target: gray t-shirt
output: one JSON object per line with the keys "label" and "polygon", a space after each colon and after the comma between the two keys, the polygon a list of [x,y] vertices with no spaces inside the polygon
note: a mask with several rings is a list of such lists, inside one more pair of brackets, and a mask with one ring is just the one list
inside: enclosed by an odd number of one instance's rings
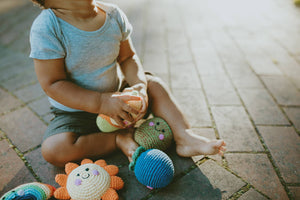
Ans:
{"label": "gray t-shirt", "polygon": [[[30,57],[43,60],[52,59],[64,58],[67,76],[69,80],[84,88],[101,92],[113,92],[118,90],[120,79],[117,72],[118,65],[117,60],[120,46],[120,42],[127,39],[132,31],[132,27],[124,13],[115,5],[97,1],[97,6],[106,12],[106,19],[104,25],[99,29],[95,31],[84,31],[79,29],[56,16],[51,9],[47,9],[43,10],[33,23],[30,34],[30,38],[31,50]],[[67,111],[79,111],[63,105],[49,97],[49,101],[52,106]]]}

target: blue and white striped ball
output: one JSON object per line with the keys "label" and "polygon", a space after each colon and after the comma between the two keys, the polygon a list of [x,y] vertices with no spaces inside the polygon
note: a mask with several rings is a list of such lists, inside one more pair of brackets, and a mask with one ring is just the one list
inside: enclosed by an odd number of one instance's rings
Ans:
{"label": "blue and white striped ball", "polygon": [[174,166],[172,161],[169,156],[162,151],[157,149],[150,149],[146,151],[140,154],[141,155],[137,158],[136,163],[134,169],[135,175],[138,181],[149,188],[152,189],[162,188],[167,186],[172,180],[174,176]]}

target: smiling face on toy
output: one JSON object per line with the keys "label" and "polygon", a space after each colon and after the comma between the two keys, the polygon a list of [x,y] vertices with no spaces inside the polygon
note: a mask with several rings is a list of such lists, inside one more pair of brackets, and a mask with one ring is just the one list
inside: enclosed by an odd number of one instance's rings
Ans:
{"label": "smiling face on toy", "polygon": [[159,140],[164,140],[166,131],[169,131],[169,128],[166,122],[161,120],[158,118],[154,118],[147,124],[155,130],[157,135],[158,135]]}
{"label": "smiling face on toy", "polygon": [[146,149],[150,149],[154,148],[158,149],[163,150],[167,149],[170,145],[172,141],[173,136],[170,128],[166,122],[161,118],[155,117],[153,118],[148,120],[143,123],[136,131],[134,137],[135,141]]}
{"label": "smiling face on toy", "polygon": [[84,159],[80,166],[75,163],[68,163],[65,168],[67,175],[63,174],[58,174],[55,179],[62,187],[57,189],[54,194],[54,197],[58,199],[70,199],[70,198],[78,200],[95,199],[108,199],[107,196],[118,196],[115,190],[121,189],[123,187],[124,183],[120,177],[115,176],[119,171],[117,166],[111,165],[107,165],[104,160],[99,160],[94,163],[88,159]]}
{"label": "smiling face on toy", "polygon": [[[92,190],[88,189],[93,185],[96,186],[95,191],[99,191],[99,193],[108,189],[110,185],[110,175],[101,167],[95,164],[84,164],[75,169],[69,174],[67,182],[67,189],[71,198],[72,196],[83,197],[88,192]],[[98,196],[102,196],[100,195],[102,194],[97,194],[97,192],[93,195]],[[98,184],[98,183],[102,183],[103,184]]]}

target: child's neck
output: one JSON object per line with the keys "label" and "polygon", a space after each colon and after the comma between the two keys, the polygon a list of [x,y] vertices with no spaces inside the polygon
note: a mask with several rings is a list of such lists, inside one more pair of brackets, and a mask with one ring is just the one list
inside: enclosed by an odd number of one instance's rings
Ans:
{"label": "child's neck", "polygon": [[59,15],[63,15],[66,17],[68,16],[73,18],[80,19],[86,19],[95,17],[97,14],[97,8],[94,0],[47,0],[45,2],[45,7],[53,9],[56,13],[59,13]]}

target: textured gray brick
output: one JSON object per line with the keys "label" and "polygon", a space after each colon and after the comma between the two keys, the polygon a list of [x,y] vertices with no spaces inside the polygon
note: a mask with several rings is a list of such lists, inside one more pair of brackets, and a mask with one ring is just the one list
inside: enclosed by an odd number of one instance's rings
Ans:
{"label": "textured gray brick", "polygon": [[243,107],[231,107],[212,107],[212,113],[216,123],[216,126],[220,135],[221,139],[224,139],[227,144],[228,151],[260,151],[264,150],[254,129]]}
{"label": "textured gray brick", "polygon": [[267,92],[265,89],[241,89],[243,90],[239,90],[239,92],[247,108],[255,123],[256,124],[263,124],[284,125],[289,125],[288,121],[272,98]]}
{"label": "textured gray brick", "polygon": [[300,105],[300,93],[294,85],[287,79],[283,76],[262,76],[263,81],[274,96],[279,104],[282,105]]}

